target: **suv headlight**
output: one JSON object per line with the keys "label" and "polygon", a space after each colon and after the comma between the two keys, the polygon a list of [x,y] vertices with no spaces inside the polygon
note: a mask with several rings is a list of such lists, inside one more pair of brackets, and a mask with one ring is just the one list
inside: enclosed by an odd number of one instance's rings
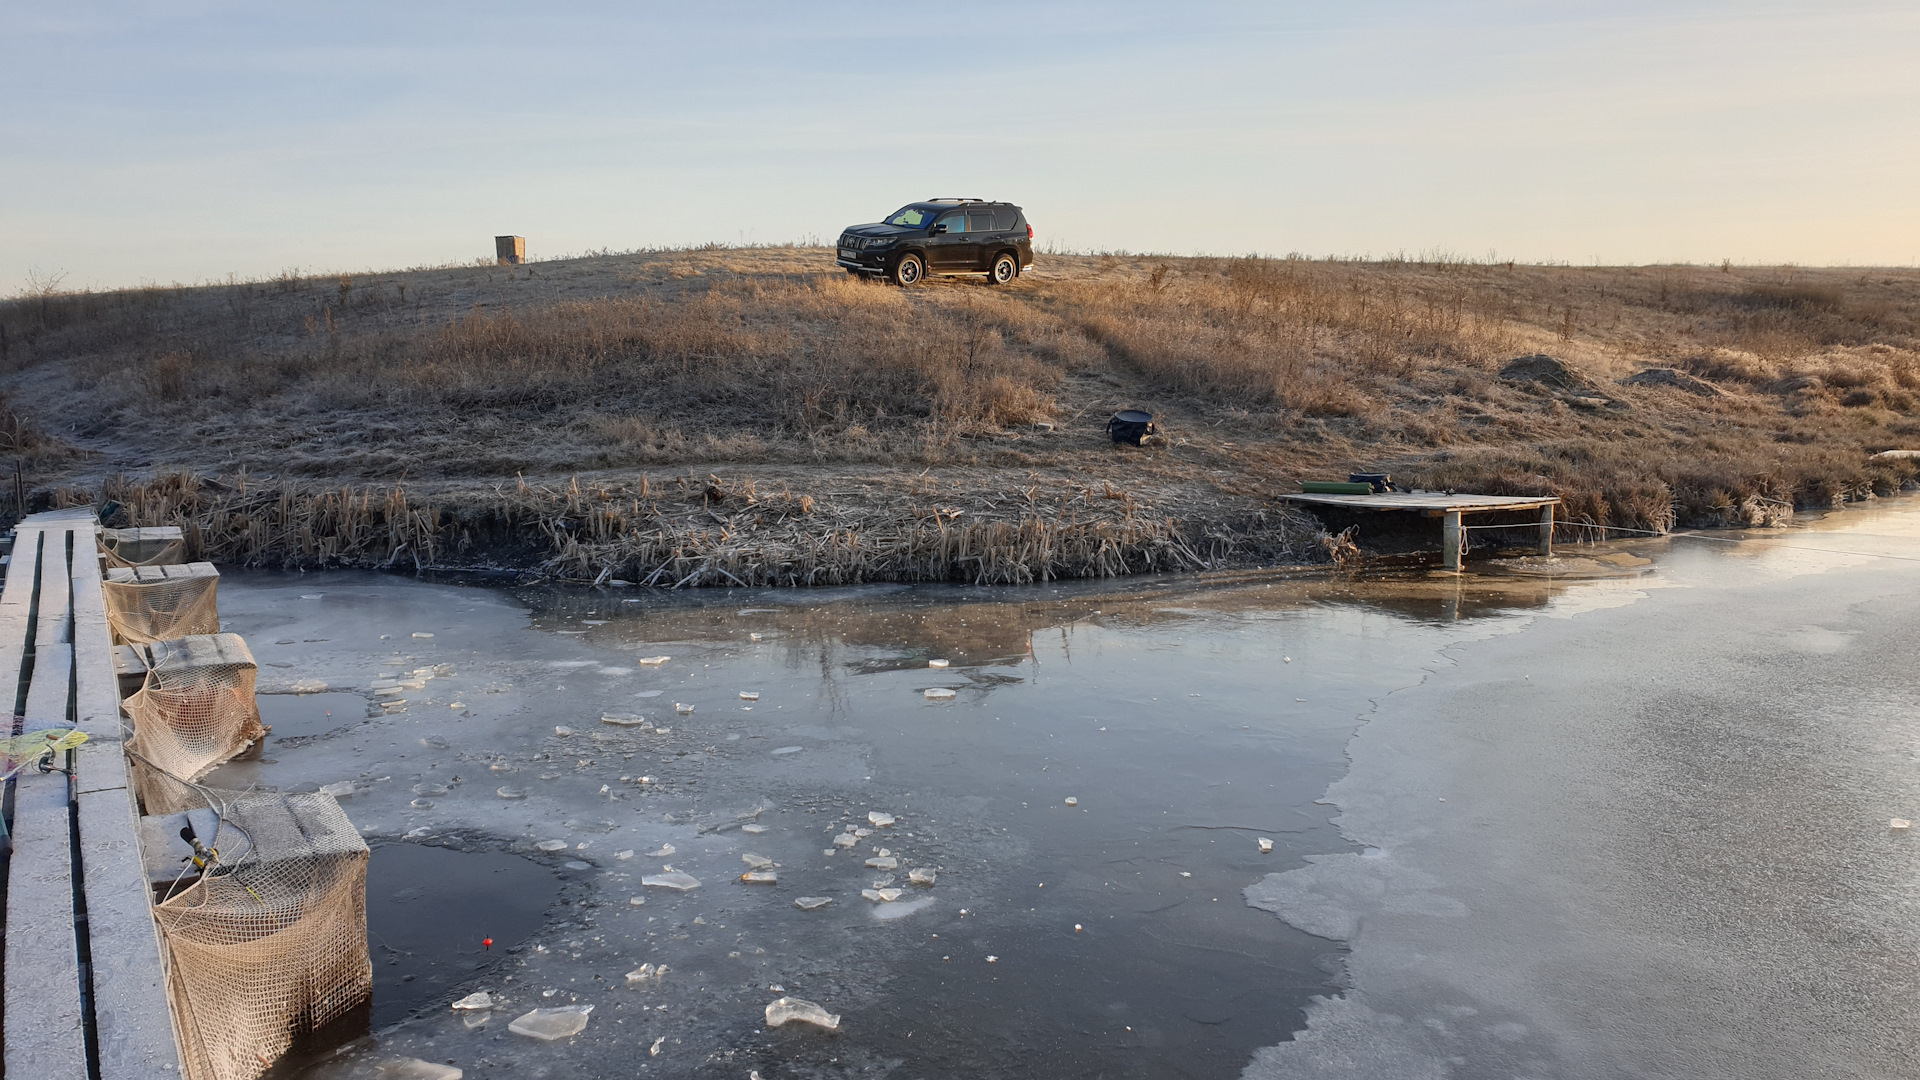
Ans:
{"label": "suv headlight", "polygon": [[873,237],[866,240],[864,246],[867,248],[877,248],[887,246],[894,242],[894,238],[890,237]]}

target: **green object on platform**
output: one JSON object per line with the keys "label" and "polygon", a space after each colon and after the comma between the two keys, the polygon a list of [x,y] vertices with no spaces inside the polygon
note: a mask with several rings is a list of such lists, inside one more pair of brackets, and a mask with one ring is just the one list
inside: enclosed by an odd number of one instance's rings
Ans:
{"label": "green object on platform", "polygon": [[1303,481],[1302,486],[1303,493],[1324,494],[1374,494],[1372,485],[1365,483],[1324,481]]}

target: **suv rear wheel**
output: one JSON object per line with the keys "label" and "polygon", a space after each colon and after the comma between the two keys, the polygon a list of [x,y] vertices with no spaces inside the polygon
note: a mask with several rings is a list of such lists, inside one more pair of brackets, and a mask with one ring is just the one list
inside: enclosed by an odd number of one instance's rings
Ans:
{"label": "suv rear wheel", "polygon": [[918,284],[924,276],[924,266],[919,256],[910,253],[901,257],[894,266],[891,276],[895,283],[902,286],[912,286]]}
{"label": "suv rear wheel", "polygon": [[1011,282],[1018,276],[1018,262],[1012,253],[1002,253],[995,258],[989,276],[989,283],[1003,285]]}

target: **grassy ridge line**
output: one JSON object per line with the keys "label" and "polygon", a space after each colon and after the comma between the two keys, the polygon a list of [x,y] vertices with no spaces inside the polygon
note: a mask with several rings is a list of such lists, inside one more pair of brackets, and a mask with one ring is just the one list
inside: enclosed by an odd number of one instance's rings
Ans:
{"label": "grassy ridge line", "polygon": [[[1869,461],[1871,451],[1920,443],[1920,272],[1910,270],[1700,267],[1572,268],[1469,263],[1051,256],[1010,289],[957,282],[904,290],[854,281],[832,269],[826,251],[771,249],[632,253],[504,269],[481,267],[25,298],[0,304],[0,384],[30,481],[98,486],[107,476],[183,467],[205,474],[270,474],[289,489],[429,482],[483,507],[502,478],[584,475],[613,484],[649,467],[788,479],[801,487],[929,472],[992,503],[1037,478],[1151,492],[1163,515],[1193,524],[1239,520],[1300,479],[1383,468],[1425,486],[1565,497],[1571,518],[1632,527],[1767,523],[1786,511],[1895,491],[1914,480],[1914,463]],[[1151,452],[1117,450],[1099,437],[1105,416],[1121,407],[1146,407],[1160,416],[1169,445]],[[1502,377],[1509,360],[1538,352],[1559,358],[1566,380]]]}
{"label": "grassy ridge line", "polygon": [[703,585],[788,586],[931,581],[1007,584],[1328,560],[1324,534],[1311,519],[1288,510],[1258,510],[1231,528],[1193,525],[1147,511],[1127,493],[1084,486],[1031,491],[1016,510],[930,488],[847,504],[785,489],[761,491],[752,479],[676,477],[657,484],[645,476],[638,485],[516,485],[444,502],[412,496],[406,488],[306,490],[174,473],[143,482],[113,477],[98,491],[61,487],[55,505],[119,504],[122,525],[182,527],[191,559],[280,567],[378,566],[527,568],[551,577],[678,587]]}

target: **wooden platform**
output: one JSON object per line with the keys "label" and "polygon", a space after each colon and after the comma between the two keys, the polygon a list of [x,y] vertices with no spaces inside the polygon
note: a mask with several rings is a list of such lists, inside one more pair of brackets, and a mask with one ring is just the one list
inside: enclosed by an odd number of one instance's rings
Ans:
{"label": "wooden platform", "polygon": [[1280,495],[1281,499],[1297,503],[1353,510],[1414,512],[1442,519],[1442,569],[1450,571],[1459,571],[1467,534],[1462,516],[1475,513],[1539,511],[1538,546],[1541,555],[1551,555],[1555,508],[1561,503],[1557,497],[1506,496],[1415,491],[1365,494],[1331,494],[1307,493]]}
{"label": "wooden platform", "polygon": [[133,803],[122,736],[118,677],[103,604],[96,519],[90,509],[34,514],[19,524],[0,597],[0,693],[25,717],[24,730],[73,726],[87,732],[90,741],[51,762],[67,771],[42,772],[30,765],[12,781],[11,853],[6,860],[4,969],[0,969],[0,999],[4,1005],[4,1038],[0,1042],[6,1076],[47,1080],[135,1080],[182,1075]]}

